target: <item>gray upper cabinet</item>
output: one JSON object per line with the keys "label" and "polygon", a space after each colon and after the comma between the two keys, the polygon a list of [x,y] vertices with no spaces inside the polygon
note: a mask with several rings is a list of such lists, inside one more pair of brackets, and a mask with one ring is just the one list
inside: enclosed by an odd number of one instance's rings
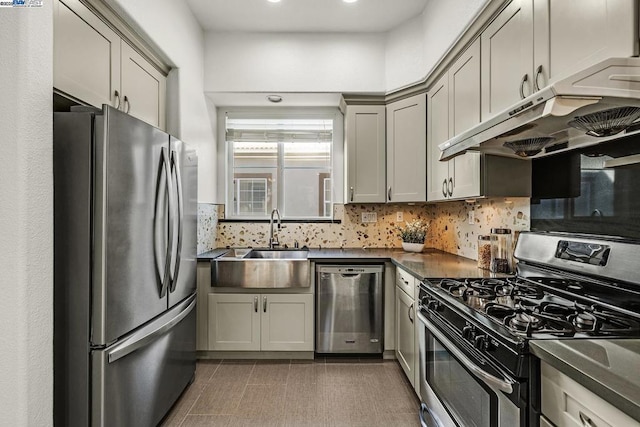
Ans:
{"label": "gray upper cabinet", "polygon": [[166,77],[135,50],[102,20],[78,0],[56,0],[54,4],[54,88],[84,103],[98,107],[106,103],[161,129],[165,127]]}
{"label": "gray upper cabinet", "polygon": [[427,94],[428,191],[427,201],[439,201],[451,198],[475,197],[480,195],[480,155],[476,153],[467,153],[446,162],[439,161],[440,152],[438,145],[456,135],[480,122],[480,41],[478,38],[461,56]]}
{"label": "gray upper cabinet", "polygon": [[346,110],[345,131],[346,139],[346,193],[345,203],[385,203],[386,168],[385,161],[385,105],[349,105]]}
{"label": "gray upper cabinet", "polygon": [[531,86],[533,63],[533,19],[532,0],[513,0],[489,25],[481,35],[481,64],[482,82],[481,87],[482,119],[485,120],[504,110],[531,93]]}
{"label": "gray upper cabinet", "polygon": [[533,2],[534,12],[534,82],[536,90],[562,77],[610,57],[630,57],[638,54],[638,36],[636,25],[638,15],[637,2],[633,0],[537,0]]}
{"label": "gray upper cabinet", "polygon": [[387,202],[426,202],[426,94],[422,93],[387,105]]}
{"label": "gray upper cabinet", "polygon": [[481,35],[482,107],[482,121],[513,105],[521,99],[534,93],[552,82],[610,57],[630,57],[638,54],[638,39],[637,24],[638,8],[636,0],[513,0],[487,27]]}

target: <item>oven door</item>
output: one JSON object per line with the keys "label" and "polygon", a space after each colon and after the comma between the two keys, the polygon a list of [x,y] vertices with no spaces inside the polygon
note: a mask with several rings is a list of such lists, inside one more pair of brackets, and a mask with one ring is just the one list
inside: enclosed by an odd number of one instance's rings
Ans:
{"label": "oven door", "polygon": [[507,395],[512,395],[518,386],[516,382],[486,363],[481,363],[459,348],[435,325],[419,312],[418,317],[421,323],[419,355],[420,359],[420,380],[423,405],[421,409],[422,426],[449,427],[510,427],[522,425],[521,412],[517,405],[512,402]]}

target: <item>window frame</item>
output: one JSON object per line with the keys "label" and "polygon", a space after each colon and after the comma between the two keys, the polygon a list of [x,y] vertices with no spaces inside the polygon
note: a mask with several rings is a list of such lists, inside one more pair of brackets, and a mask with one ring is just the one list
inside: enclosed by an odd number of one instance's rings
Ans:
{"label": "window frame", "polygon": [[[227,117],[249,119],[333,119],[333,140],[331,146],[331,158],[330,162],[332,206],[343,201],[344,193],[344,117],[340,110],[334,107],[300,108],[293,109],[287,108],[232,107],[226,108],[220,107],[217,112],[218,141],[217,146],[217,195],[216,200],[225,206],[225,220],[260,221],[269,220],[270,210],[266,216],[237,216],[228,208],[233,207],[233,154],[232,145],[226,142],[226,123]],[[287,221],[324,222],[333,220],[333,207],[328,217],[314,216],[297,217],[287,216],[282,210],[285,194],[279,194],[279,190],[283,189],[281,162],[277,165],[278,184],[272,187],[272,193],[271,197],[275,197],[275,205],[283,215],[282,219]]]}

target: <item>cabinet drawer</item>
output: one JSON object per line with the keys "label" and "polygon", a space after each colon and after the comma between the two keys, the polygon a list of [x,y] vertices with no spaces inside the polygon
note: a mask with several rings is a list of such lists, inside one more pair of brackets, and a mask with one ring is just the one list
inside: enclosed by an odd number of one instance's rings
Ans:
{"label": "cabinet drawer", "polygon": [[416,280],[411,274],[400,268],[396,268],[396,285],[404,291],[408,295],[413,299],[414,297],[414,292],[415,288]]}
{"label": "cabinet drawer", "polygon": [[640,426],[639,423],[597,395],[556,369],[543,362],[541,365],[542,411],[545,417],[558,427],[581,427],[585,425],[593,425],[599,427],[613,427],[622,426],[629,427]]}

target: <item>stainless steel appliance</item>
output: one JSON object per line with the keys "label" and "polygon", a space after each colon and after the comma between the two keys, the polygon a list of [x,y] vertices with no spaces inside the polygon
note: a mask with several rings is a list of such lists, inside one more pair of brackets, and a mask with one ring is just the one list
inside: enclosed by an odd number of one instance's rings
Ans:
{"label": "stainless steel appliance", "polygon": [[82,108],[76,112],[54,113],[54,235],[55,239],[54,320],[54,423],[59,426],[154,426],[159,423],[193,377],[195,370],[195,308],[197,157],[184,143],[162,131],[108,106],[103,106],[102,110]]}
{"label": "stainless steel appliance", "polygon": [[423,327],[420,339],[420,369],[423,425],[448,426],[538,426],[540,414],[539,362],[529,354],[528,345],[530,339],[562,339],[640,337],[640,275],[634,265],[640,257],[640,242],[632,240],[556,233],[530,233],[521,234],[514,254],[518,261],[516,276],[485,279],[427,279],[421,284],[419,294],[419,318]]}
{"label": "stainless steel appliance", "polygon": [[384,266],[380,265],[318,265],[316,269],[316,353],[324,354],[337,353],[364,354],[381,354],[383,350],[383,289],[382,285]]}

